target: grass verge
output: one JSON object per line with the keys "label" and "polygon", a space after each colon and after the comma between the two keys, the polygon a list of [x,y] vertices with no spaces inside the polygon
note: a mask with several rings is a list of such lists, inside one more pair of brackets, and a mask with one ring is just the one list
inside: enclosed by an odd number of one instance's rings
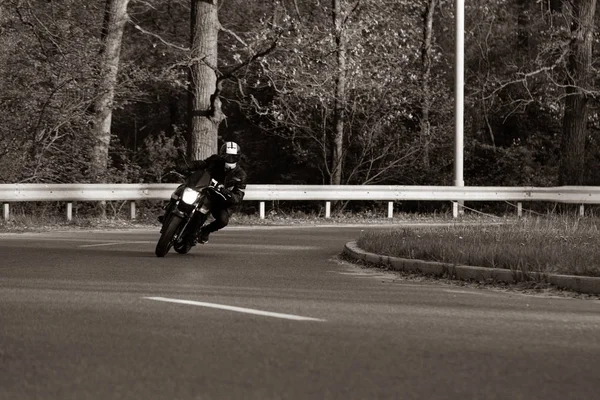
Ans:
{"label": "grass verge", "polygon": [[[230,221],[230,226],[247,226],[254,225],[277,226],[317,225],[355,224],[374,225],[396,225],[409,222],[453,222],[452,214],[437,214],[433,215],[419,214],[405,214],[397,213],[393,219],[371,213],[345,213],[333,214],[331,218],[326,218],[322,215],[317,213],[309,213],[295,212],[289,213],[268,214],[265,219],[261,219],[258,214],[234,213]],[[162,211],[158,211],[151,213],[141,213],[137,219],[131,220],[126,217],[110,217],[105,219],[83,216],[74,217],[72,221],[67,221],[63,215],[46,215],[16,214],[6,221],[0,219],[0,232],[35,232],[55,230],[84,229],[115,229],[154,228],[158,229],[159,225],[156,218]],[[478,217],[466,217],[462,220],[481,221]]]}
{"label": "grass verge", "polygon": [[358,246],[366,251],[383,255],[412,259],[444,262],[465,265],[510,269],[528,272],[537,272],[600,277],[600,247],[599,232],[600,218],[582,218],[550,216],[525,219],[511,223],[493,225],[475,224],[461,225],[457,224],[443,227],[427,227],[392,229],[388,231],[365,232],[358,239]]}

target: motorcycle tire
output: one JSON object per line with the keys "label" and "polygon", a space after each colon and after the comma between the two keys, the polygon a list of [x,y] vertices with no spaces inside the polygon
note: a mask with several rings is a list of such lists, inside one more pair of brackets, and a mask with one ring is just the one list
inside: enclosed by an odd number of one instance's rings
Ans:
{"label": "motorcycle tire", "polygon": [[[183,238],[181,242],[175,242],[173,247],[177,253],[182,254],[187,254],[195,244],[195,240],[193,245],[191,242],[192,238],[189,237],[190,233],[187,233],[186,236],[189,236]],[[199,226],[203,225],[207,219],[208,216],[205,214],[200,214],[198,222]]]}
{"label": "motorcycle tire", "polygon": [[174,243],[173,247],[177,253],[182,254],[186,254],[191,250],[192,246],[188,241],[184,239],[182,242],[178,242]]}
{"label": "motorcycle tire", "polygon": [[173,214],[169,221],[167,226],[164,228],[162,233],[156,246],[155,253],[157,257],[164,257],[169,251],[174,241],[179,228],[183,218]]}

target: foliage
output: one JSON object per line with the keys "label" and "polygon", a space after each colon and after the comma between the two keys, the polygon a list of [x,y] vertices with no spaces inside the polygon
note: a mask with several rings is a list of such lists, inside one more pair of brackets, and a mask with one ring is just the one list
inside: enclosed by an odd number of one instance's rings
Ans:
{"label": "foliage", "polygon": [[163,131],[157,136],[148,136],[144,141],[143,146],[140,152],[136,154],[135,158],[141,170],[139,179],[144,182],[178,182],[177,175],[173,174],[174,166],[180,161],[181,155],[185,153],[186,144],[182,134],[178,134],[171,136],[167,136]]}
{"label": "foliage", "polygon": [[[85,160],[78,156],[87,143],[89,117],[88,110],[91,104],[97,43],[88,37],[92,33],[84,18],[95,14],[97,2],[89,2],[82,7],[74,7],[74,1],[43,3],[35,5],[14,1],[7,1],[4,7],[8,12],[2,21],[2,34],[8,40],[3,40],[0,87],[1,96],[0,109],[4,119],[0,127],[1,180],[13,182],[70,182],[73,178],[81,180],[81,175],[71,176],[75,171],[85,168]],[[21,168],[12,168],[17,159]],[[64,165],[67,158],[70,165]]]}
{"label": "foliage", "polygon": [[[219,61],[214,73],[225,78],[221,94],[226,119],[219,126],[220,140],[238,140],[244,150],[244,162],[252,183],[329,183],[331,167],[336,68],[331,2],[302,0],[266,2],[223,0],[220,7]],[[422,85],[423,1],[344,0],[345,19],[343,28],[348,36],[347,87],[343,182],[353,184],[453,184],[454,130],[454,1],[442,0],[435,12],[431,73],[431,169],[422,168],[421,116],[424,95]],[[465,185],[518,185],[551,186],[558,182],[568,47],[570,36],[569,15],[552,13],[546,3],[515,0],[474,0],[466,3]],[[103,0],[38,2],[6,0],[0,2],[0,114],[0,182],[86,182],[88,178],[91,119],[98,74],[98,60],[104,4]],[[109,182],[162,182],[176,179],[169,173],[186,141],[188,69],[192,62],[189,51],[189,1],[131,1],[113,110]],[[594,91],[590,89],[590,118],[585,157],[585,183],[599,184],[596,172],[600,164],[599,121]],[[251,58],[275,44],[274,51],[250,63]]]}

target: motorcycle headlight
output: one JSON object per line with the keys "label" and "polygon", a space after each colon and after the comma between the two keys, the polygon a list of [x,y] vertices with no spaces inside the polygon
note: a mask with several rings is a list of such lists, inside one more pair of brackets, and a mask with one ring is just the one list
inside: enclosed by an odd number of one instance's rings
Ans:
{"label": "motorcycle headlight", "polygon": [[191,205],[195,202],[199,195],[199,192],[196,191],[190,188],[185,188],[184,190],[181,198],[184,203]]}

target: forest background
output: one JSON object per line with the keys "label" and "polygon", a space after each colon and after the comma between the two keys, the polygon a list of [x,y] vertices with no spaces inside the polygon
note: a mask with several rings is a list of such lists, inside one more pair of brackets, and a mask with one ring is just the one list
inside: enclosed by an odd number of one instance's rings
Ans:
{"label": "forest background", "polygon": [[[454,1],[444,0],[171,0],[0,0],[0,183],[80,183],[93,182],[138,183],[178,182],[172,168],[182,157],[203,158],[216,151],[223,140],[236,140],[242,147],[250,184],[345,184],[454,185],[454,83],[455,31]],[[600,122],[597,99],[598,75],[596,0],[467,0],[465,14],[465,186],[523,186],[596,185],[600,184]]]}

